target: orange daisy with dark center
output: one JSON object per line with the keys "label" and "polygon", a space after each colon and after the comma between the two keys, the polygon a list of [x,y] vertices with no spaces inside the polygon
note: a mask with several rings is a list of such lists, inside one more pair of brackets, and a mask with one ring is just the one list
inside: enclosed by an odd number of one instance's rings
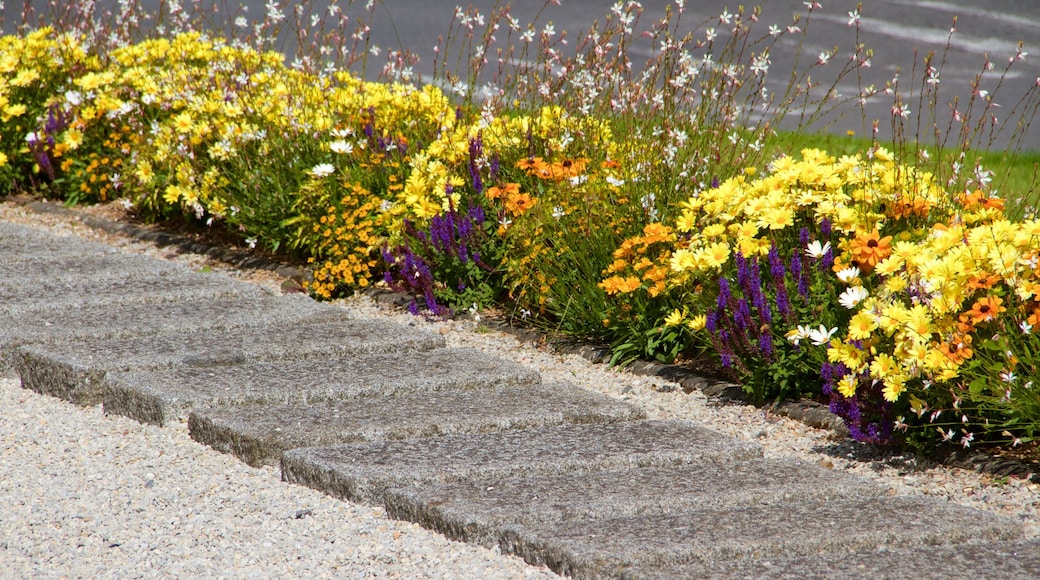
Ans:
{"label": "orange daisy with dark center", "polygon": [[891,255],[891,236],[880,237],[879,230],[875,229],[867,234],[858,234],[855,239],[850,242],[849,246],[852,258],[862,273],[869,274],[879,262]]}

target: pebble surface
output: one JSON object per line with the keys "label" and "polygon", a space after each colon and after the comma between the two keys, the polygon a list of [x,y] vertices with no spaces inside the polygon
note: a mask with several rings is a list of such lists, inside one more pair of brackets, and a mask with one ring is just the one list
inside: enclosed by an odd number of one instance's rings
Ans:
{"label": "pebble surface", "polygon": [[[21,389],[13,377],[0,378],[0,493],[0,577],[111,577],[260,576],[450,578],[549,578],[552,572],[482,548],[453,542],[411,524],[389,520],[381,510],[335,500],[310,489],[282,483],[275,468],[256,469],[190,440],[184,425],[158,429],[120,417],[105,417],[99,408],[83,408]],[[632,375],[502,333],[484,331],[476,321],[428,321],[360,296],[337,302],[359,316],[412,325],[443,335],[451,346],[474,348],[516,361],[542,373],[544,382],[565,381],[642,406],[652,418],[689,418],[724,434],[761,445],[767,458],[797,458],[870,479],[894,495],[925,495],[1020,520],[1028,538],[1040,538],[1040,485],[931,464],[915,457],[872,454],[827,430],[813,428],[751,406],[713,403],[697,391],[689,395],[660,378]],[[39,214],[9,202],[0,204],[0,220],[28,224],[62,235],[76,235],[140,253],[211,269],[276,289],[282,281],[268,272],[235,270],[199,256],[183,254],[95,230],[63,216]]]}

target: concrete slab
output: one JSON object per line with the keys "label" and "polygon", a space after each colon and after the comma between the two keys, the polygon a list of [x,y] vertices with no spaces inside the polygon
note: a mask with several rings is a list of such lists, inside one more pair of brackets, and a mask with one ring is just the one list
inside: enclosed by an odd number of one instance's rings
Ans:
{"label": "concrete slab", "polygon": [[34,391],[85,404],[101,403],[104,392],[104,377],[111,371],[156,370],[182,366],[202,367],[263,361],[313,360],[379,353],[399,353],[428,350],[444,347],[443,337],[411,327],[373,320],[339,320],[300,324],[278,324],[208,329],[204,332],[174,332],[125,338],[96,339],[87,347],[78,342],[58,342],[23,345],[14,350],[13,365],[24,386]]}
{"label": "concrete slab", "polygon": [[223,407],[245,405],[305,404],[363,396],[490,388],[495,386],[536,384],[541,381],[538,374],[517,364],[469,349],[441,349],[427,352],[380,354],[309,361],[263,362],[213,368],[188,367],[159,371],[112,372],[108,374],[103,402],[106,413],[124,415],[142,422],[164,425],[184,420],[195,407]]}
{"label": "concrete slab", "polygon": [[688,421],[637,421],[606,425],[578,425],[474,435],[454,435],[431,439],[417,439],[342,446],[295,449],[284,452],[281,464],[283,480],[309,486],[336,497],[364,503],[383,503],[387,489],[433,483],[602,471],[706,462],[725,463],[759,457],[762,448],[729,438]]}
{"label": "concrete slab", "polygon": [[233,297],[194,298],[189,300],[154,303],[100,304],[85,307],[35,308],[12,313],[0,313],[0,372],[13,370],[13,349],[21,344],[53,341],[78,342],[89,347],[90,339],[138,336],[177,332],[188,333],[204,343],[207,329],[220,328],[235,328],[249,325],[270,324],[294,325],[309,322],[349,319],[349,314],[343,309],[321,304],[301,294],[278,296],[264,294],[255,298]]}
{"label": "concrete slab", "polygon": [[724,464],[711,463],[628,470],[614,473],[566,474],[557,476],[468,481],[388,491],[385,503],[388,515],[396,519],[412,521],[457,540],[493,547],[503,541],[502,530],[515,525],[529,526],[563,522],[650,516],[709,508],[774,505],[781,503],[861,498],[882,495],[882,488],[864,480],[799,461],[753,459],[747,461]]}
{"label": "concrete slab", "polygon": [[519,555],[531,564],[547,566],[558,573],[579,578],[616,578],[627,567],[654,568],[681,564],[722,562],[741,559],[800,558],[839,558],[845,553],[878,549],[883,546],[929,546],[973,541],[986,542],[1019,539],[1022,526],[1010,519],[929,497],[886,497],[822,502],[795,502],[764,506],[698,510],[682,514],[602,520],[575,521],[503,530],[502,552]]}
{"label": "concrete slab", "polygon": [[999,578],[1007,580],[1034,580],[1040,576],[1040,539],[1031,541],[979,543],[919,547],[907,549],[896,546],[875,550],[788,559],[782,558],[766,558],[747,560],[730,560],[656,568],[634,568],[623,571],[621,578],[628,580],[731,579],[738,578],[785,579],[793,580],[835,578],[867,578],[881,580],[901,580],[907,578],[979,579],[988,578]]}
{"label": "concrete slab", "polygon": [[612,423],[644,418],[645,413],[637,407],[569,384],[535,384],[479,390],[452,391],[367,397],[309,405],[247,407],[197,410],[189,414],[188,425],[192,438],[226,453],[232,453],[251,466],[276,465],[285,450],[301,447],[311,447],[467,433],[485,433],[504,430],[552,427],[569,423]]}

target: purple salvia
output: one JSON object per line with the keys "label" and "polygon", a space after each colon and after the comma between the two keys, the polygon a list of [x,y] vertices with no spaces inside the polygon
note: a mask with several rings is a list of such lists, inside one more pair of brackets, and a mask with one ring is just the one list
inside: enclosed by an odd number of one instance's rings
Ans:
{"label": "purple salvia", "polygon": [[718,320],[719,316],[716,311],[710,311],[706,316],[705,328],[709,331],[709,333],[715,334],[718,329]]}
{"label": "purple salvia", "polygon": [[753,292],[752,288],[751,273],[748,261],[740,252],[737,252],[734,259],[737,266],[738,272],[737,276],[738,284],[745,295],[751,295]]}
{"label": "purple salvia", "polygon": [[830,271],[833,266],[834,262],[834,256],[832,248],[828,248],[821,260],[820,265],[820,270],[824,272]]}
{"label": "purple salvia", "polygon": [[750,307],[746,298],[742,298],[737,301],[737,305],[733,313],[733,319],[736,329],[743,335],[752,324],[751,312]]}
{"label": "purple salvia", "polygon": [[783,284],[786,271],[776,245],[772,244],[767,255],[770,268],[770,274],[775,285],[779,286]]}
{"label": "purple salvia", "polygon": [[777,311],[782,317],[787,318],[792,314],[792,307],[786,288],[782,282],[776,287],[776,295]]}
{"label": "purple salvia", "polygon": [[799,246],[804,249],[808,244],[810,240],[810,233],[807,227],[802,227],[799,232]]}
{"label": "purple salvia", "polygon": [[821,235],[825,240],[830,238],[832,231],[832,224],[829,218],[824,217],[821,222],[820,227],[820,231]]}
{"label": "purple salvia", "polygon": [[500,162],[499,157],[497,152],[492,155],[490,162],[490,166],[489,171],[491,181],[493,182],[497,181],[499,176],[500,170]]}
{"label": "purple salvia", "polygon": [[711,182],[711,187],[712,189],[716,189],[718,188],[720,184],[718,176],[714,176]]}
{"label": "purple salvia", "polygon": [[759,336],[758,345],[759,350],[766,356],[767,360],[770,360],[773,353],[773,348],[772,335],[768,332],[764,332]]}
{"label": "purple salvia", "polygon": [[790,270],[797,283],[797,290],[799,295],[803,298],[808,299],[809,283],[808,277],[803,267],[800,253],[796,252],[792,254],[790,262]]}
{"label": "purple salvia", "polygon": [[721,311],[725,310],[731,298],[731,294],[729,285],[729,281],[725,278],[719,278],[719,294],[717,298],[717,308]]}

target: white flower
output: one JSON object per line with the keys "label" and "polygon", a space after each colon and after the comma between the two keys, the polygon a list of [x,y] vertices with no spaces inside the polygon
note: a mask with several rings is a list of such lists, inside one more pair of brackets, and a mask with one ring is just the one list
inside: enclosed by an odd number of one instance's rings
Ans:
{"label": "white flower", "polygon": [[619,187],[625,183],[625,181],[621,179],[618,179],[612,176],[608,176],[604,178],[608,184],[615,187]]}
{"label": "white flower", "polygon": [[826,242],[822,245],[819,240],[814,240],[807,245],[805,252],[808,257],[819,259],[823,258],[831,248],[830,242]]}
{"label": "white flower", "polygon": [[245,239],[245,243],[247,244],[250,249],[254,249],[257,243],[257,238],[254,237],[250,237]]}
{"label": "white flower", "polygon": [[349,154],[353,152],[354,146],[353,144],[345,140],[339,140],[331,142],[329,146],[330,150],[336,153],[343,154]]}
{"label": "white flower", "polygon": [[809,330],[807,338],[816,346],[821,346],[827,344],[832,336],[838,331],[837,327],[828,330],[822,323],[818,328]]}
{"label": "white flower", "polygon": [[869,293],[866,289],[861,286],[853,286],[846,289],[839,297],[839,302],[844,308],[851,309],[868,297]]}
{"label": "white flower", "polygon": [[315,166],[311,168],[310,173],[313,177],[320,178],[330,175],[335,171],[335,167],[331,164],[327,163],[323,163]]}
{"label": "white flower", "polygon": [[799,324],[795,329],[789,331],[786,335],[787,340],[796,346],[799,345],[800,341],[809,338],[810,329]]}
{"label": "white flower", "polygon": [[859,268],[854,266],[849,267],[838,271],[836,274],[839,280],[845,283],[848,283],[859,276],[860,272]]}

